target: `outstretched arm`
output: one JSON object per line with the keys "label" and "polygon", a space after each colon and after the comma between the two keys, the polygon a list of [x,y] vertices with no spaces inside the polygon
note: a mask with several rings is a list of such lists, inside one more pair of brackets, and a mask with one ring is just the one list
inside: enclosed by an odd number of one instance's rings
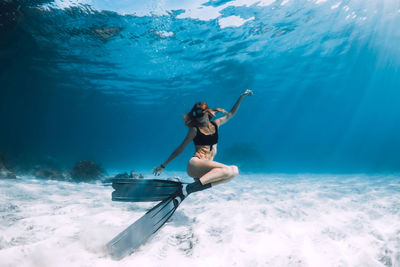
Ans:
{"label": "outstretched arm", "polygon": [[169,162],[170,162],[176,157],[181,154],[187,145],[189,143],[193,140],[196,135],[197,131],[196,128],[192,127],[193,128],[190,128],[188,133],[183,142],[176,148],[165,162],[159,166],[154,168],[153,170],[153,174],[157,176],[159,176],[165,168]]}
{"label": "outstretched arm", "polygon": [[225,116],[215,120],[215,123],[219,126],[225,123],[233,117],[236,113],[241,103],[245,96],[249,96],[253,95],[253,92],[251,90],[247,89],[244,93],[240,95],[240,96],[228,114]]}

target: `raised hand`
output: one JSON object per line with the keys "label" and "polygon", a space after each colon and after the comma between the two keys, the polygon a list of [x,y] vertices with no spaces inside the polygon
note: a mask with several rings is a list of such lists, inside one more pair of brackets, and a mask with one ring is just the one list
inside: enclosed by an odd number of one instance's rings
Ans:
{"label": "raised hand", "polygon": [[252,96],[254,94],[252,90],[248,89],[246,89],[246,91],[241,95],[246,96]]}

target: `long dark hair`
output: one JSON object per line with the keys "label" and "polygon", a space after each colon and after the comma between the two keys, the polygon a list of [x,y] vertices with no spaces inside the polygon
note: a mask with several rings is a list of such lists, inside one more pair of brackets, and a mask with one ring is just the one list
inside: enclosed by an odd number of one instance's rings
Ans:
{"label": "long dark hair", "polygon": [[228,112],[221,108],[217,108],[211,109],[208,106],[205,102],[197,102],[188,113],[184,114],[183,114],[185,125],[188,127],[193,127],[198,126],[198,122],[196,118],[194,117],[193,113],[198,109],[202,109],[204,113],[208,115],[209,120],[210,120],[215,117],[217,112],[221,112],[225,114],[228,114]]}

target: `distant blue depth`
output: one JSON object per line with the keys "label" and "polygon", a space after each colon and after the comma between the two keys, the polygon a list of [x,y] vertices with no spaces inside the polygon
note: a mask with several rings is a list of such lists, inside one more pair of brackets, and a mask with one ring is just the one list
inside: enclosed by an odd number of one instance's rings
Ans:
{"label": "distant blue depth", "polygon": [[[399,3],[376,1],[345,1],[337,8],[331,8],[337,1],[328,1],[318,5],[309,1],[301,0],[282,5],[280,0],[269,6],[230,7],[221,11],[223,18],[235,15],[246,19],[255,17],[241,26],[221,28],[216,18],[206,21],[190,18],[176,18],[185,11],[174,10],[164,15],[133,16],[104,11],[92,10],[87,6],[64,9],[40,9],[39,4],[15,1],[7,7],[18,11],[15,21],[9,21],[0,28],[0,151],[16,165],[40,164],[68,168],[81,159],[93,160],[110,169],[149,169],[161,164],[182,141],[187,132],[182,116],[196,101],[205,101],[212,107],[219,107],[229,110],[240,94],[248,87],[256,94],[244,100],[236,117],[221,128],[216,160],[228,164],[236,164],[244,172],[323,172],[327,173],[370,172],[400,172],[400,20]],[[182,155],[166,169],[183,171],[194,149],[191,143]],[[230,1],[211,1],[208,5],[218,6]]]}

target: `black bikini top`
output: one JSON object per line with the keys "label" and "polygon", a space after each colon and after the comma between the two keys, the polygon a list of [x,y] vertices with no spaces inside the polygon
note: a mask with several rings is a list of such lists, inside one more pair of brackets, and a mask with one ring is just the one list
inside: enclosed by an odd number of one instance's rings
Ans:
{"label": "black bikini top", "polygon": [[196,125],[197,133],[194,139],[193,140],[195,145],[209,145],[210,147],[210,149],[212,149],[212,145],[217,144],[218,140],[218,128],[215,122],[211,121],[211,122],[215,127],[215,133],[208,135],[203,134]]}

